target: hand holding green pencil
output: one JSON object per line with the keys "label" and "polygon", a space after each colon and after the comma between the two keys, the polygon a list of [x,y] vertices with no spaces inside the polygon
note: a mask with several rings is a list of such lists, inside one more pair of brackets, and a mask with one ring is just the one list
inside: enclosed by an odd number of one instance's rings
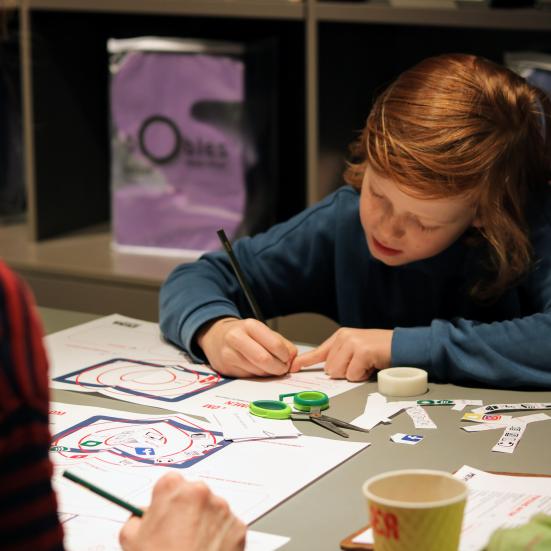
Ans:
{"label": "hand holding green pencil", "polygon": [[223,375],[234,377],[260,377],[279,376],[288,373],[292,363],[297,354],[297,349],[295,345],[264,323],[264,317],[249,285],[231,245],[223,230],[219,230],[218,235],[226,252],[231,269],[249,307],[243,306],[242,316],[254,316],[244,319],[228,316],[209,321],[197,332],[196,341],[205,354],[211,367]]}
{"label": "hand holding green pencil", "polygon": [[119,538],[124,551],[150,551],[162,549],[164,551],[240,551],[245,547],[246,526],[232,514],[227,503],[221,498],[214,495],[204,483],[187,481],[177,473],[166,474],[154,485],[150,507],[143,510],[125,501],[69,472],[65,471],[64,476],[118,505],[130,511],[133,515],[122,528]]}

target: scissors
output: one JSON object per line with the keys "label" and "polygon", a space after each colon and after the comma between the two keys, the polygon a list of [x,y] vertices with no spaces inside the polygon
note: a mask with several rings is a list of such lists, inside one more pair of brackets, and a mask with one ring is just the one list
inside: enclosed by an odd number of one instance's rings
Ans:
{"label": "scissors", "polygon": [[[369,432],[368,430],[335,418],[322,414],[321,411],[329,408],[329,397],[325,393],[318,391],[303,391],[295,393],[279,394],[279,400],[258,400],[249,403],[249,411],[254,415],[271,419],[281,419],[304,420],[310,421],[347,439],[350,435],[341,429],[343,428],[364,432]],[[288,397],[293,397],[293,408],[299,412],[294,412],[290,405],[283,400]]]}

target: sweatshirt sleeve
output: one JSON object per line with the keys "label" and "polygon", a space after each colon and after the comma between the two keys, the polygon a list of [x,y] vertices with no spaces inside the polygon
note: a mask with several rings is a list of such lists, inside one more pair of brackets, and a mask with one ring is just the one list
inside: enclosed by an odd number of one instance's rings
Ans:
{"label": "sweatshirt sleeve", "polygon": [[[351,189],[335,193],[286,222],[275,226],[265,233],[240,239],[233,244],[235,255],[262,313],[266,319],[281,315],[307,311],[320,313],[331,317],[336,309],[334,295],[334,264],[333,245],[338,205],[343,193],[356,193]],[[205,357],[194,342],[195,333],[204,324],[217,318],[229,316],[240,318],[253,317],[252,312],[235,276],[225,252],[213,252],[205,255],[195,262],[181,265],[172,272],[161,288],[160,297],[160,327],[166,338],[189,352],[195,361],[205,361]]]}
{"label": "sweatshirt sleeve", "polygon": [[511,388],[528,387],[551,388],[551,226],[547,220],[533,233],[533,240],[537,261],[532,271],[518,287],[518,292],[531,307],[527,316],[489,323],[480,323],[475,320],[457,319],[451,320],[435,319],[429,327],[395,328],[392,344],[392,366],[410,365],[425,369],[433,380],[441,382],[461,383],[475,381],[496,387]]}
{"label": "sweatshirt sleeve", "polygon": [[427,370],[431,379],[438,382],[460,383],[476,381],[495,387],[514,388],[534,386],[551,389],[551,313],[547,312],[512,320],[490,323],[478,323],[474,321],[459,319],[454,321],[434,320],[430,327],[414,328],[397,328],[394,333],[392,345],[392,366],[404,365],[414,366]]}

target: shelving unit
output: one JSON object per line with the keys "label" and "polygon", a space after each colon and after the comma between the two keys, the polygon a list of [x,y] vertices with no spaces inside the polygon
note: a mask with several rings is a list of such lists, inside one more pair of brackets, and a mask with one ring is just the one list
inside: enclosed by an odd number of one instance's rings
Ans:
{"label": "shelving unit", "polygon": [[[449,51],[465,51],[480,54],[500,62],[506,50],[535,50],[551,52],[551,11],[528,9],[494,9],[479,7],[450,9],[394,8],[381,1],[345,2],[266,0],[20,0],[21,56],[23,83],[25,173],[28,192],[28,219],[25,225],[11,228],[0,237],[0,254],[30,280],[42,306],[72,307],[97,313],[113,312],[113,295],[105,289],[127,290],[133,297],[120,305],[121,312],[156,319],[156,305],[152,299],[169,270],[184,259],[128,256],[110,250],[109,211],[107,64],[105,41],[108,37],[154,34],[250,41],[271,37],[278,42],[280,84],[279,121],[279,200],[275,208],[278,221],[286,218],[315,202],[337,186],[346,147],[363,125],[375,92],[408,67],[424,57]],[[76,285],[70,304],[60,303],[64,289]],[[78,285],[89,285],[79,301]],[[18,242],[17,251],[9,244]]]}

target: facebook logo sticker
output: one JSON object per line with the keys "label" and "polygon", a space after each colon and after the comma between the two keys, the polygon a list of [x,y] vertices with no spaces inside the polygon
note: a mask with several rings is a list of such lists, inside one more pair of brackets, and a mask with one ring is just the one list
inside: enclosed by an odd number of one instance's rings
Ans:
{"label": "facebook logo sticker", "polygon": [[138,455],[147,456],[151,456],[155,455],[155,451],[154,448],[148,447],[139,447],[135,448],[135,453]]}
{"label": "facebook logo sticker", "polygon": [[391,436],[391,440],[396,443],[400,443],[405,444],[414,445],[420,442],[424,438],[422,435],[418,435],[399,433],[397,433]]}

